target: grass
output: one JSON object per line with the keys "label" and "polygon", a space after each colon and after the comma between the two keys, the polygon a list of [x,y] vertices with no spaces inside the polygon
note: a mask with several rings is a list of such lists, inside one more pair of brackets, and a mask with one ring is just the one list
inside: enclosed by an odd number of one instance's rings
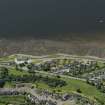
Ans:
{"label": "grass", "polygon": [[102,62],[98,62],[98,66],[101,68],[105,67],[105,64]]}
{"label": "grass", "polygon": [[4,57],[0,57],[0,61],[5,61],[3,62],[8,61],[13,61],[15,59],[12,57],[6,56]]}
{"label": "grass", "polygon": [[[92,99],[95,97],[101,101],[102,102],[104,102],[104,105],[105,105],[105,94],[100,92],[100,91],[96,89],[96,87],[90,85],[82,81],[78,80],[64,78],[60,78],[66,81],[67,83],[67,85],[63,87],[52,88],[50,87],[46,84],[42,82],[36,83],[35,83],[32,85],[40,89],[49,89],[51,91],[55,90],[56,92],[60,92],[59,91],[63,93],[67,93],[76,92],[78,88],[79,89],[80,89],[82,93],[80,93]],[[4,105],[3,102],[18,103],[24,103],[25,99],[24,96],[0,96],[0,105]],[[9,75],[21,76],[25,75],[29,75],[30,74],[26,71],[22,71],[16,70],[15,68],[10,70],[9,71]],[[14,84],[12,83],[6,82],[5,86],[4,87],[10,88],[14,86]],[[105,65],[101,62],[98,62],[98,64],[101,68],[102,67]],[[65,60],[60,60],[59,63],[60,64],[62,65],[64,61]],[[35,60],[34,63],[37,63],[41,61]],[[5,60],[9,58],[4,58],[3,57],[3,61],[5,59]],[[68,61],[65,62],[68,63]],[[2,60],[1,58],[0,60]],[[1,101],[2,99],[2,103]]]}
{"label": "grass", "polygon": [[15,87],[15,83],[11,82],[6,82],[4,86],[4,88],[14,88]]}
{"label": "grass", "polygon": [[25,75],[29,75],[30,74],[26,71],[21,71],[17,70],[14,68],[15,69],[10,69],[9,71],[9,75],[21,76]]}
{"label": "grass", "polygon": [[0,103],[0,105],[5,105],[5,103]]}
{"label": "grass", "polygon": [[6,105],[7,103],[12,104],[16,104],[14,105],[19,104],[17,105],[21,104],[24,104],[25,102],[25,97],[21,95],[22,96],[7,96],[3,95],[1,96],[0,97],[0,105]]}
{"label": "grass", "polygon": [[36,64],[37,63],[41,63],[43,61],[39,59],[34,59],[33,58],[32,63]]}
{"label": "grass", "polygon": [[[65,81],[66,81],[67,85],[63,87],[59,87],[55,88],[49,87],[47,84],[43,83],[38,83],[38,88],[45,89],[49,89],[47,90],[51,91],[55,90],[56,92],[67,93],[76,92],[78,88],[79,89],[83,92],[81,94],[88,97],[92,99],[96,98],[105,104],[105,94],[101,92],[94,86],[90,85],[83,81],[79,80],[72,79],[66,78],[60,78]],[[43,75],[44,77],[44,74]]]}
{"label": "grass", "polygon": [[64,92],[77,91],[75,90],[80,89],[82,92],[82,94],[92,99],[95,97],[105,104],[105,94],[100,92],[100,91],[96,89],[96,87],[90,85],[84,82],[79,80],[75,80],[71,79],[72,80],[68,79],[63,79],[69,84],[66,86],[61,88],[63,91]]}
{"label": "grass", "polygon": [[105,102],[105,94],[100,92],[100,91],[96,89],[96,87],[90,85],[82,81],[78,80],[70,79],[64,79],[66,78],[62,79],[66,81],[68,85],[61,88],[63,91],[64,92],[77,91],[75,90],[79,89],[83,92],[81,93],[89,97],[96,97],[101,100]]}
{"label": "grass", "polygon": [[63,87],[59,87],[55,88],[50,87],[46,84],[42,83],[37,83],[39,89],[48,89],[50,91],[56,90],[54,91],[62,93],[67,93],[76,92],[77,90],[78,89],[79,89],[83,92],[81,94],[91,99],[94,99],[95,97],[99,100],[104,103],[104,105],[105,105],[105,98],[105,94],[100,92],[100,91],[96,89],[96,87],[90,85],[85,82],[78,80],[63,78],[61,78],[67,82],[67,85]]}
{"label": "grass", "polygon": [[39,89],[50,89],[48,90],[52,89],[46,84],[41,82],[36,82],[38,83],[34,83],[33,86]]}

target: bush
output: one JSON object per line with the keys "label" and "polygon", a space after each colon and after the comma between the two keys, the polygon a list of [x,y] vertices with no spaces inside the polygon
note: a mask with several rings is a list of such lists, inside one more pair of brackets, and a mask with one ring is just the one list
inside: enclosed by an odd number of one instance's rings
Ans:
{"label": "bush", "polygon": [[75,90],[79,93],[81,93],[83,92],[79,89]]}
{"label": "bush", "polygon": [[5,84],[5,81],[4,80],[0,80],[0,88],[3,88]]}

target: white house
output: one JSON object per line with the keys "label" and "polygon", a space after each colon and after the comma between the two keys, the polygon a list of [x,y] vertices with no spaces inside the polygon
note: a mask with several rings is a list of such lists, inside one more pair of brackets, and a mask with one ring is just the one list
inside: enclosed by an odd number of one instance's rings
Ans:
{"label": "white house", "polygon": [[27,62],[28,64],[33,62],[32,61],[31,59],[21,59],[15,58],[15,63],[17,64],[21,64]]}

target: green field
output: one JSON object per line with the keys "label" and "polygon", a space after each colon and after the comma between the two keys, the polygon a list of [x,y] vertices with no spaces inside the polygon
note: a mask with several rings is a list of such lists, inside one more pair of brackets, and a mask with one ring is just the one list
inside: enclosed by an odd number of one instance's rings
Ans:
{"label": "green field", "polygon": [[15,83],[10,82],[6,82],[4,86],[4,88],[14,88],[15,87]]}
{"label": "green field", "polygon": [[43,89],[48,89],[48,90],[62,93],[67,93],[76,92],[78,88],[79,89],[80,89],[82,93],[80,94],[83,95],[91,99],[97,98],[99,100],[104,103],[104,105],[105,105],[105,98],[105,94],[100,92],[100,91],[96,89],[96,87],[90,85],[82,81],[78,80],[63,78],[61,78],[67,82],[67,85],[63,87],[51,88],[45,84],[43,83],[37,83],[38,88]]}
{"label": "green field", "polygon": [[[66,93],[77,92],[78,89],[82,90],[81,91],[81,93],[80,94],[87,97],[91,99],[95,99],[95,98],[99,100],[100,102],[104,103],[103,105],[105,105],[105,98],[105,93],[103,93],[98,90],[97,89],[95,86],[92,86],[83,81],[74,79],[69,79],[65,77],[66,78],[61,77],[62,80],[66,81],[67,85],[62,87],[58,87],[54,88],[55,87],[50,87],[46,84],[45,83],[40,81],[40,82],[33,83],[33,86],[40,89],[48,89],[49,91],[53,91],[62,93]],[[25,97],[23,96],[0,96],[0,105],[5,105],[5,103],[11,103],[17,105],[21,104],[25,102]],[[13,69],[9,69],[9,75],[19,76],[30,75],[27,71],[22,71],[16,70],[15,68]],[[3,87],[8,88],[13,88],[15,84],[15,83],[6,82],[5,86]],[[105,64],[102,62],[98,62],[98,66],[101,68],[105,67]],[[14,56],[13,56],[9,58],[7,58],[5,57],[0,59],[0,61],[5,60],[10,60],[14,58]],[[59,60],[58,58],[58,65],[60,65],[60,66],[64,64],[64,60],[62,59]],[[52,76],[50,75],[46,73],[42,72],[41,74],[39,71],[39,74],[43,76],[47,76],[49,75],[49,77]],[[42,61],[41,60],[33,60],[34,63],[38,63]],[[69,62],[69,60],[66,60],[65,63],[68,64]],[[84,73],[85,75],[88,73]],[[52,57],[55,55],[50,56]]]}
{"label": "green field", "polygon": [[104,102],[105,105],[105,94],[100,92],[100,91],[96,89],[96,87],[90,85],[84,82],[79,80],[67,79],[62,79],[65,80],[68,84],[68,85],[64,87],[63,87],[60,89],[64,92],[68,92],[75,91],[78,89],[80,89],[83,95],[88,96],[88,97],[93,99],[95,97],[101,101]]}
{"label": "green field", "polygon": [[[71,79],[65,78],[60,78],[66,81],[67,83],[67,85],[63,87],[58,88],[60,87],[54,88],[50,87],[46,84],[42,82],[34,83],[33,85],[38,88],[43,89],[49,89],[51,91],[55,90],[56,92],[60,92],[59,91],[63,93],[67,93],[76,92],[78,88],[79,89],[80,89],[82,93],[81,94],[86,96],[92,99],[94,99],[94,97],[95,97],[101,101],[104,102],[105,105],[105,94],[100,92],[100,91],[96,89],[96,87],[90,85],[85,82],[78,80]],[[28,74],[29,76],[29,73],[24,71],[18,71],[14,69],[10,71],[10,74],[17,75],[21,75],[21,76],[25,74]],[[8,87],[8,82],[7,85]],[[44,75],[43,73],[42,75]]]}
{"label": "green field", "polygon": [[26,71],[23,71],[17,70],[14,68],[15,69],[10,69],[9,71],[9,75],[21,76],[25,75],[29,75],[30,74]]}
{"label": "green field", "polygon": [[6,96],[2,95],[4,96],[0,96],[0,105],[4,105],[11,104],[18,105],[25,104],[25,97],[23,96]]}

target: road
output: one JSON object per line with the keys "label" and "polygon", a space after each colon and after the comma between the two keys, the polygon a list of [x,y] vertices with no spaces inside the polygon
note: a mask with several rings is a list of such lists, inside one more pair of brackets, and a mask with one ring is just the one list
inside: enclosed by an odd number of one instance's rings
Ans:
{"label": "road", "polygon": [[23,56],[32,58],[43,59],[43,60],[46,59],[50,60],[53,59],[59,59],[63,58],[72,59],[85,59],[92,60],[105,61],[105,58],[101,58],[94,56],[82,56],[72,55],[60,53],[58,53],[54,55],[58,57],[48,57],[51,55],[49,55],[35,56],[22,54],[15,54],[18,56]]}
{"label": "road", "polygon": [[[60,75],[60,77],[65,78],[71,79],[80,80],[86,82],[86,80],[84,79],[73,77],[72,76]],[[34,71],[37,73],[43,74],[49,76],[57,76],[57,74],[47,72],[43,71]]]}

